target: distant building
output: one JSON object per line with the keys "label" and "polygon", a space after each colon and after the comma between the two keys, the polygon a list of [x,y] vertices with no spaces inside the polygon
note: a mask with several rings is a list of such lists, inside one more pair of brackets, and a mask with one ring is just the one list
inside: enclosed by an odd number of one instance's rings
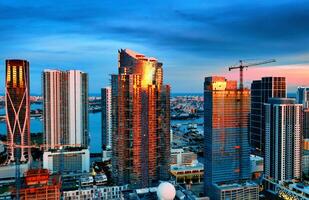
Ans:
{"label": "distant building", "polygon": [[170,85],[163,85],[163,71],[162,64],[157,59],[145,56],[127,49],[119,49],[118,74],[112,75],[111,80],[112,84],[112,154],[113,177],[117,185],[129,184],[134,188],[147,187],[158,183],[159,180],[169,180],[170,150]]}
{"label": "distant building", "polygon": [[[223,77],[212,76],[205,78],[204,87],[204,142],[205,146],[204,153],[205,157],[204,166],[204,174],[205,192],[212,200],[221,199],[227,190],[231,190],[232,193],[245,190],[250,186],[254,192],[257,192],[257,186],[252,183],[245,183],[243,182],[250,179],[250,151],[248,137],[248,132],[250,105],[250,91],[247,89],[237,89],[237,82],[227,80]],[[251,199],[258,199],[256,195],[252,194]]]}
{"label": "distant building", "polygon": [[193,163],[193,161],[197,160],[197,154],[193,152],[188,151],[184,151],[184,149],[171,149],[171,165],[189,165]]}
{"label": "distant building", "polygon": [[[7,164],[9,165],[4,165],[0,166],[0,185],[4,185],[14,183],[16,182],[16,168],[15,164]],[[30,168],[30,162],[28,162],[26,163],[20,164],[20,177],[24,177],[24,173]]]}
{"label": "distant building", "polygon": [[73,146],[79,146],[84,148],[88,148],[89,135],[88,108],[88,76],[86,73],[76,70],[63,71],[57,70],[45,70],[42,75],[43,85],[44,109],[44,141],[47,146],[45,150],[54,149],[59,149],[62,145]]}
{"label": "distant building", "polygon": [[251,85],[251,102],[250,125],[250,142],[251,148],[255,149],[254,153],[263,156],[265,151],[265,130],[264,125],[265,127],[264,115],[263,104],[268,102],[268,99],[276,97],[282,98],[286,98],[286,81],[285,77],[264,77],[260,80],[254,80]]}
{"label": "distant building", "polygon": [[30,158],[31,155],[30,148],[24,147],[17,148],[13,145],[24,145],[26,146],[31,144],[30,137],[30,93],[29,62],[25,60],[6,60],[5,95],[6,122],[7,128],[7,142],[12,145],[7,146],[8,159],[7,161],[8,163],[15,162],[17,158],[21,162],[27,162]]}
{"label": "distant building", "polygon": [[111,111],[111,87],[101,88],[101,98],[102,116],[101,115],[102,123],[102,150],[104,150],[111,149],[112,141],[112,130]]}
{"label": "distant building", "polygon": [[47,169],[52,173],[56,173],[60,172],[61,168],[63,173],[80,173],[89,172],[90,166],[90,162],[89,157],[90,159],[90,154],[88,149],[84,149],[80,150],[65,150],[49,151],[45,151],[43,155],[43,168]]}
{"label": "distant building", "polygon": [[301,171],[302,139],[302,124],[303,120],[302,115],[302,104],[296,104],[294,99],[286,98],[271,98],[265,104],[265,126],[266,136],[264,168],[266,176],[278,181],[297,179],[301,178]]}
{"label": "distant building", "polygon": [[298,87],[297,89],[296,100],[298,104],[303,104],[303,108],[309,108],[309,87]]}

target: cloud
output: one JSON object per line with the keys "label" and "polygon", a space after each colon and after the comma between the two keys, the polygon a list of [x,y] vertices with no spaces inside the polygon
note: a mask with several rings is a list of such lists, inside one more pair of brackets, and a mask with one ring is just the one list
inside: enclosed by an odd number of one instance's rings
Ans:
{"label": "cloud", "polygon": [[[112,71],[117,72],[117,48],[131,48],[147,55],[156,57],[164,63],[166,79],[178,92],[190,91],[194,88],[199,88],[198,81],[202,81],[202,76],[223,71],[224,67],[229,65],[240,59],[251,58],[277,58],[279,65],[290,64],[308,63],[309,45],[308,37],[309,31],[309,4],[302,0],[296,2],[291,0],[271,1],[263,0],[256,2],[241,0],[236,0],[232,3],[228,0],[192,0],[152,1],[146,0],[137,2],[130,0],[115,1],[109,0],[78,1],[72,0],[64,0],[42,1],[31,0],[25,1],[14,0],[10,1],[0,2],[0,29],[1,39],[0,59],[4,61],[7,57],[22,57],[30,60],[35,77],[40,77],[39,72],[46,66],[76,66],[90,73],[90,90],[94,92],[109,82],[108,75]],[[37,83],[34,90],[40,91]],[[186,78],[188,80],[187,84],[182,84]],[[196,74],[200,77],[197,81]]]}

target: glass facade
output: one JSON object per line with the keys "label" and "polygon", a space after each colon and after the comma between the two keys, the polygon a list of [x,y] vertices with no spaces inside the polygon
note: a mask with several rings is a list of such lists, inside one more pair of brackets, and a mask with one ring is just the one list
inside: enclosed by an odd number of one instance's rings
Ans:
{"label": "glass facade", "polygon": [[246,89],[241,90],[237,89],[237,81],[229,81],[222,77],[206,77],[204,84],[204,137],[205,147],[204,154],[205,159],[204,163],[205,169],[205,175],[204,179],[206,191],[209,194],[212,190],[209,188],[214,184],[221,184],[237,182],[250,179],[250,161],[248,135],[248,129],[250,106],[250,91]]}
{"label": "glass facade", "polygon": [[265,126],[264,115],[263,104],[267,102],[269,98],[277,97],[282,98],[286,97],[286,81],[285,77],[264,77],[260,80],[256,80],[252,82],[251,87],[251,103],[250,126],[250,143],[251,147],[254,151],[254,153],[260,155],[264,155],[265,131]]}

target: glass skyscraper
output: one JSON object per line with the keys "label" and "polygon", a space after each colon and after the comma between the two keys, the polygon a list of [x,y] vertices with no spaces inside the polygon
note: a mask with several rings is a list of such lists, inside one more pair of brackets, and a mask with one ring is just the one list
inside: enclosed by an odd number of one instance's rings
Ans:
{"label": "glass skyscraper", "polygon": [[204,139],[205,145],[204,153],[205,157],[204,166],[205,176],[204,178],[206,194],[213,199],[219,199],[219,197],[226,194],[226,188],[235,189],[234,192],[239,192],[239,188],[244,188],[248,187],[252,189],[255,193],[249,195],[253,195],[251,199],[255,199],[256,195],[256,186],[249,184],[245,186],[241,185],[237,185],[245,182],[250,179],[250,151],[248,139],[248,132],[250,105],[250,91],[247,89],[237,89],[237,82],[227,80],[223,77],[211,76],[213,77],[206,77],[204,84]]}
{"label": "glass skyscraper", "polygon": [[110,87],[106,87],[101,89],[101,100],[102,114],[101,118],[102,122],[102,150],[110,149],[111,147],[112,142],[111,139],[111,132],[112,134],[111,127],[111,89]]}
{"label": "glass skyscraper", "polygon": [[155,184],[160,180],[165,180],[169,179],[170,142],[170,85],[163,85],[163,72],[162,63],[158,62],[157,59],[145,56],[127,49],[119,51],[119,58],[118,75],[112,75],[111,81],[112,85],[112,166],[114,178],[117,185],[129,184],[133,187],[147,187]]}

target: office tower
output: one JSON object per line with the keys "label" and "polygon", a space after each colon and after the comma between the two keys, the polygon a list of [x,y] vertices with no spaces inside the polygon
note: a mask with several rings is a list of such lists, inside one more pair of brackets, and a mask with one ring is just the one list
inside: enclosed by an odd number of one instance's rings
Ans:
{"label": "office tower", "polygon": [[155,184],[160,180],[167,180],[169,176],[168,172],[169,168],[170,150],[170,87],[167,85],[163,85],[163,72],[162,63],[158,62],[156,58],[148,58],[143,55],[127,49],[119,51],[119,61],[118,74],[111,77],[112,86],[111,90],[112,96],[112,161],[114,180],[118,185],[129,184],[133,187],[146,187]]}
{"label": "office tower", "polygon": [[22,146],[19,148],[15,148],[14,145],[31,145],[30,136],[30,110],[29,73],[29,62],[25,60],[6,60],[6,86],[5,97],[6,113],[7,135],[8,143],[13,146],[8,146],[8,163],[14,162],[17,158],[21,162],[26,162],[31,158],[30,149]]}
{"label": "office tower", "polygon": [[250,91],[246,89],[241,90],[237,88],[237,82],[227,80],[223,77],[212,76],[212,77],[205,77],[204,88],[204,153],[205,157],[204,166],[204,173],[205,193],[212,199],[219,199],[225,196],[228,188],[235,193],[239,192],[248,188],[252,189],[253,193],[248,193],[251,199],[256,199],[257,195],[257,186],[254,184],[247,184],[243,185],[246,181],[250,179],[250,151],[248,137],[248,130],[250,106]]}
{"label": "office tower", "polygon": [[58,70],[45,70],[42,75],[43,83],[44,107],[44,138],[46,146],[46,150],[51,149],[58,149],[61,144],[76,146],[80,146],[84,148],[88,148],[88,142],[89,138],[88,131],[88,76],[87,74],[77,70],[62,71]]}
{"label": "office tower", "polygon": [[110,149],[112,144],[111,137],[112,132],[111,130],[112,126],[111,121],[111,87],[101,88],[101,99],[102,115],[101,120],[102,118],[102,150]]}
{"label": "office tower", "polygon": [[263,104],[267,102],[269,98],[273,98],[278,97],[282,98],[286,97],[286,82],[285,77],[264,77],[260,80],[254,80],[251,85],[251,103],[250,126],[250,145],[253,150],[254,148],[254,153],[263,156],[265,151],[265,128]]}
{"label": "office tower", "polygon": [[301,177],[301,165],[302,143],[302,104],[296,104],[294,99],[284,98],[271,98],[265,104],[265,129],[266,133],[265,148],[265,161],[264,159],[265,166],[264,168],[266,177],[269,177],[275,180],[282,181],[287,180],[296,179]]}
{"label": "office tower", "polygon": [[298,104],[303,104],[303,108],[309,108],[309,87],[298,87],[297,91],[296,98]]}

